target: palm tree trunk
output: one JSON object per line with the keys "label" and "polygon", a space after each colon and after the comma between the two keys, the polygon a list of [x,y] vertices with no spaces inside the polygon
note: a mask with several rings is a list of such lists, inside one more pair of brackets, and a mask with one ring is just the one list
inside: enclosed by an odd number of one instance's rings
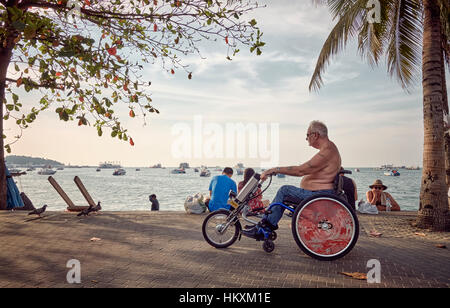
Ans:
{"label": "palm tree trunk", "polygon": [[[443,106],[444,116],[447,116],[448,121],[449,109],[448,102],[448,98],[446,82],[446,74],[444,57],[444,53],[441,51],[441,69],[442,91],[442,100]],[[445,158],[446,178],[446,183],[449,190],[450,188],[450,126],[447,126],[444,133]],[[449,211],[450,209],[450,202],[449,204]],[[446,124],[450,125],[450,123]]]}
{"label": "palm tree trunk", "polygon": [[450,228],[450,219],[447,195],[445,164],[443,106],[442,100],[443,96],[442,89],[441,56],[441,34],[440,11],[438,4],[435,0],[423,0],[425,18],[424,18],[422,67],[423,77],[422,81],[423,87],[424,138],[423,166],[419,208],[417,220],[417,226],[424,228],[430,228],[437,231],[443,231]]}
{"label": "palm tree trunk", "polygon": [[[446,180],[447,188],[450,189],[450,127],[447,127],[444,133],[445,160]],[[442,99],[443,105],[444,115],[448,116],[449,114],[448,98],[446,82],[446,75],[444,57],[443,53],[441,53],[441,67],[442,89]],[[450,201],[449,203],[449,211],[450,209]],[[450,123],[447,124],[450,125]]]}

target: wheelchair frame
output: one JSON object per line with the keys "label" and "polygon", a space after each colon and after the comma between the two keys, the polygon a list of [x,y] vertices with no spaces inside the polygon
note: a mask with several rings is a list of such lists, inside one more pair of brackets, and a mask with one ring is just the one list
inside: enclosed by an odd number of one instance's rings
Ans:
{"label": "wheelchair frame", "polygon": [[[274,206],[279,205],[293,214],[292,219],[292,231],[294,239],[303,252],[312,257],[321,260],[334,260],[342,257],[350,251],[356,243],[359,235],[359,223],[356,215],[352,207],[347,203],[344,192],[342,189],[342,180],[340,174],[351,173],[351,171],[343,170],[335,178],[335,187],[336,195],[324,194],[317,194],[303,200],[297,204],[289,202],[289,204],[281,203],[272,203],[266,211],[267,214]],[[244,187],[238,195],[230,191],[232,211],[225,210],[221,210],[210,213],[205,219],[202,228],[203,234],[206,241],[213,246],[217,248],[225,248],[232,245],[236,240],[241,238],[241,234],[242,228],[239,219],[239,215],[247,222],[256,226],[258,222],[247,217],[247,204],[250,199],[255,198],[254,194],[260,186],[260,174],[255,174]],[[330,212],[339,212],[339,207],[347,210],[340,213],[341,218],[345,220],[342,215],[347,216],[346,223],[352,225],[350,235],[350,241],[341,243],[344,240],[337,238],[332,238],[331,242],[344,247],[344,248],[336,253],[327,253],[330,248],[328,247],[317,249],[326,253],[319,253],[313,249],[320,246],[317,242],[317,238],[320,239],[316,231],[316,239],[313,239],[313,244],[307,243],[307,239],[303,238],[299,231],[302,226],[298,224],[299,216],[305,208],[316,201],[331,202],[340,205]],[[232,224],[235,229],[234,235],[228,242],[219,244],[212,241],[208,236],[206,232],[206,226],[210,218],[216,215],[222,215],[226,216],[226,222],[215,227],[217,233],[222,235]],[[273,242],[277,237],[276,231],[268,231],[260,227],[258,232],[262,234],[264,238],[263,248],[266,252],[270,252],[274,250],[275,246]],[[311,225],[310,233],[314,235],[314,229],[321,229],[327,231],[333,229],[333,224],[326,220],[316,222],[316,225]],[[340,218],[335,222],[331,216],[332,222],[342,229],[344,236],[348,236],[348,226],[339,221]],[[315,204],[316,208],[330,207],[330,205],[325,205]],[[270,183],[263,192],[270,186],[271,182]],[[310,214],[315,212],[309,210]],[[257,217],[262,218],[262,214]]]}

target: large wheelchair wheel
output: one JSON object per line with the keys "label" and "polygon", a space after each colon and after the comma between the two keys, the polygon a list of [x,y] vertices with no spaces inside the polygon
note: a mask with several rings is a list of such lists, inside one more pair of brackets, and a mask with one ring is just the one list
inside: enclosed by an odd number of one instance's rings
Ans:
{"label": "large wheelchair wheel", "polygon": [[228,218],[231,213],[230,211],[223,209],[212,212],[205,219],[202,226],[202,232],[205,239],[209,244],[216,248],[225,248],[231,246],[238,238],[240,233],[241,227],[240,223],[238,219],[234,222],[229,223]]}
{"label": "large wheelchair wheel", "polygon": [[293,236],[300,249],[308,255],[316,259],[323,260],[334,260],[342,257],[352,250],[357,241],[359,234],[359,224],[357,216],[349,204],[345,201],[331,194],[318,194],[304,200],[296,209],[293,216],[292,227]]}

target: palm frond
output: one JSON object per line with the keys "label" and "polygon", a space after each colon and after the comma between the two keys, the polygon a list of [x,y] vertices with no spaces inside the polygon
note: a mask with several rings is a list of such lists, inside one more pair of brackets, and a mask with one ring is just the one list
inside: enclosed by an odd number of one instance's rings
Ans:
{"label": "palm frond", "polygon": [[420,76],[421,68],[422,32],[422,14],[421,5],[418,1],[408,0],[396,0],[393,5],[390,18],[391,22],[389,40],[389,44],[387,51],[388,72],[398,80],[404,89],[408,90],[411,85],[417,81],[417,76]]}
{"label": "palm frond", "polygon": [[446,63],[449,69],[450,69],[450,5],[448,0],[440,0],[439,3],[441,15],[441,19],[442,41],[442,45],[444,60]]}
{"label": "palm frond", "polygon": [[[382,55],[384,54],[385,50],[386,43],[388,38],[388,14],[390,10],[390,1],[381,2],[381,11],[380,22],[373,23],[367,22],[363,23],[362,28],[359,33],[359,40],[358,49],[361,56],[367,60],[372,67],[378,65]],[[366,11],[366,14],[363,19],[367,19],[368,16],[366,16],[368,11]]]}
{"label": "palm frond", "polygon": [[[318,91],[323,84],[322,75],[332,56],[335,55],[344,49],[349,38],[354,37],[357,31],[361,27],[362,19],[365,13],[367,0],[346,1],[338,0],[329,0],[327,4],[332,5],[333,12],[338,20],[325,42],[323,46],[316,64],[315,70],[312,76],[311,81],[308,89]],[[339,7],[341,11],[336,11]],[[352,5],[349,6],[350,1]]]}

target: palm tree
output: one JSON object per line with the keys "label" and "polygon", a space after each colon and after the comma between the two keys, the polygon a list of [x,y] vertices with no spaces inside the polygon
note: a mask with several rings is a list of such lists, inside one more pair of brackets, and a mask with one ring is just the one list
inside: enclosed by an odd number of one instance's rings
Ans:
{"label": "palm tree", "polygon": [[[310,91],[319,89],[323,84],[322,75],[332,57],[344,49],[350,39],[358,39],[358,51],[372,66],[379,65],[382,56],[386,56],[387,68],[390,75],[397,79],[406,92],[417,82],[416,77],[422,71],[424,130],[423,170],[417,226],[437,230],[450,230],[450,215],[447,195],[446,172],[450,167],[445,165],[445,161],[450,162],[449,154],[445,155],[444,142],[444,115],[448,115],[448,105],[445,78],[445,63],[449,66],[450,52],[449,47],[450,29],[449,20],[450,6],[447,0],[391,0],[379,1],[357,0],[312,0],[317,3],[327,3],[334,17],[337,22],[322,47],[309,87]],[[375,13],[379,14],[377,22],[369,22],[374,8],[380,8]]]}

